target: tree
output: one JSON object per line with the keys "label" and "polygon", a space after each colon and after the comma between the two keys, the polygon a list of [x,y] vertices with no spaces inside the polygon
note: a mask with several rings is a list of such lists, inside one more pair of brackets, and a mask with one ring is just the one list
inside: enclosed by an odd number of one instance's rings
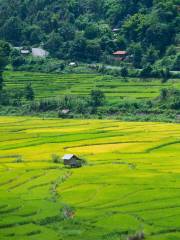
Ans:
{"label": "tree", "polygon": [[23,38],[25,42],[30,42],[32,44],[40,44],[44,38],[44,35],[40,27],[35,25],[29,26],[30,25],[26,26],[25,26],[22,31],[22,38]]}
{"label": "tree", "polygon": [[14,69],[14,70],[25,63],[25,60],[23,56],[21,56],[21,55],[16,49],[12,51],[10,57],[10,61]]}
{"label": "tree", "polygon": [[12,101],[12,105],[16,106],[20,106],[21,105],[21,101],[23,97],[23,91],[22,91],[18,89],[14,89],[11,95],[10,100]]}
{"label": "tree", "polygon": [[125,21],[123,27],[123,31],[127,39],[130,41],[132,40],[136,42],[137,41],[141,39],[147,27],[147,23],[145,14],[137,13],[133,15]]}
{"label": "tree", "polygon": [[5,68],[8,63],[8,59],[10,52],[10,48],[9,44],[3,41],[0,41],[0,91],[2,91],[3,85],[3,72]]}
{"label": "tree", "polygon": [[155,48],[160,50],[160,52],[163,52],[166,48],[167,46],[171,44],[173,39],[174,33],[174,31],[170,25],[162,23],[157,23],[156,21],[156,23],[151,25],[146,31],[145,36],[146,43],[149,44],[153,45]]}
{"label": "tree", "polygon": [[27,86],[26,86],[24,91],[25,97],[27,100],[32,101],[34,100],[34,91],[31,85],[31,83],[28,83]]}
{"label": "tree", "polygon": [[148,49],[145,56],[143,58],[143,64],[154,64],[155,62],[159,57],[159,52],[151,45]]}
{"label": "tree", "polygon": [[166,51],[166,56],[172,56],[176,55],[177,51],[176,52],[176,47],[174,45],[170,45]]}
{"label": "tree", "polygon": [[116,48],[117,43],[114,41],[109,37],[105,35],[101,38],[100,43],[102,51],[104,51],[105,54],[109,53],[111,54]]}
{"label": "tree", "polygon": [[127,45],[127,43],[125,37],[122,36],[122,35],[118,35],[120,36],[117,36],[116,42],[115,42],[118,48],[121,49],[126,49]]}
{"label": "tree", "polygon": [[121,75],[125,80],[128,75],[128,71],[127,67],[123,67],[122,69],[121,67]]}
{"label": "tree", "polygon": [[19,67],[23,65],[25,63],[25,59],[21,56],[17,56],[19,57],[15,57],[11,58],[11,63],[14,69],[14,70]]}
{"label": "tree", "polygon": [[161,89],[160,95],[160,99],[163,101],[167,99],[168,95],[168,90],[166,89]]}
{"label": "tree", "polygon": [[168,80],[171,76],[170,70],[167,68],[163,69],[162,69],[160,73],[162,78],[162,83],[164,83],[168,81]]}
{"label": "tree", "polygon": [[173,68],[178,71],[180,71],[180,54],[179,52],[175,58],[175,60]]}
{"label": "tree", "polygon": [[63,22],[63,23],[60,29],[59,28],[59,32],[60,36],[62,36],[64,40],[65,41],[69,41],[74,40],[75,34],[75,30],[74,26],[69,23]]}
{"label": "tree", "polygon": [[128,50],[131,55],[132,53],[132,59],[134,67],[139,68],[141,67],[143,52],[142,47],[140,43],[133,43],[129,46],[129,50]]}
{"label": "tree", "polygon": [[98,37],[100,33],[100,32],[99,28],[97,24],[92,24],[90,25],[89,25],[86,27],[84,36],[89,39],[93,39]]}
{"label": "tree", "polygon": [[98,40],[94,39],[95,40],[88,40],[87,42],[85,54],[86,54],[86,58],[90,60],[95,61],[99,60],[101,53],[101,48],[100,44]]}
{"label": "tree", "polygon": [[10,42],[15,43],[13,44],[17,44],[21,41],[22,37],[22,33],[23,25],[21,20],[19,19],[21,18],[16,17],[12,17],[7,20],[2,28],[2,34],[3,38]]}
{"label": "tree", "polygon": [[63,41],[63,39],[60,35],[59,33],[52,32],[49,36],[49,37],[46,43],[45,42],[45,47],[52,55],[56,55],[59,50],[59,49],[62,45]]}
{"label": "tree", "polygon": [[100,90],[92,90],[90,95],[91,99],[91,103],[93,107],[98,107],[103,105],[105,100],[105,97],[104,93]]}
{"label": "tree", "polygon": [[152,70],[151,64],[150,66],[149,64],[145,66],[142,70],[140,74],[140,76],[144,78],[149,77],[151,76]]}
{"label": "tree", "polygon": [[75,40],[72,45],[71,50],[71,56],[72,56],[77,60],[84,60],[86,57],[86,50],[87,42],[86,38],[80,35],[81,36],[77,36],[75,39]]}

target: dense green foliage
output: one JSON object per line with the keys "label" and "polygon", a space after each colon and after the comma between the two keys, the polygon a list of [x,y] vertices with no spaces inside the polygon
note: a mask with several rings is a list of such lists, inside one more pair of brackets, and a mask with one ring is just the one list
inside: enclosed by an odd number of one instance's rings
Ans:
{"label": "dense green foliage", "polygon": [[[178,0],[131,0],[127,1],[121,0],[88,0],[84,1],[72,0],[55,0],[51,1],[43,0],[13,0],[1,0],[0,9],[0,38],[5,40],[16,46],[18,45],[22,46],[43,45],[52,55],[61,59],[73,59],[83,61],[104,61],[109,54],[118,49],[128,49],[129,53],[133,55],[132,61],[135,67],[141,67],[149,63],[153,65],[156,61],[158,65],[166,65],[172,69],[178,70],[180,58],[178,51],[180,18],[178,12]],[[13,64],[17,65],[23,59],[16,59]]]}
{"label": "dense green foliage", "polygon": [[5,67],[8,63],[8,58],[10,53],[10,49],[9,45],[5,42],[4,41],[0,41],[0,95],[3,87],[3,72],[5,68]]}

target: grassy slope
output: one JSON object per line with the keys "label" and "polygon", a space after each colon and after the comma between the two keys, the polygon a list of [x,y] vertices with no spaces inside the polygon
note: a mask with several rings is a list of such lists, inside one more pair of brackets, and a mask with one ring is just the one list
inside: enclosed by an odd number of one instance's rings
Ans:
{"label": "grassy slope", "polygon": [[163,84],[158,80],[154,80],[147,82],[143,82],[138,79],[129,79],[128,78],[129,82],[123,82],[122,78],[92,74],[46,74],[42,73],[20,72],[5,72],[5,81],[7,88],[12,89],[16,88],[23,89],[28,81],[31,82],[37,98],[59,97],[57,95],[64,95],[68,94],[77,95],[85,95],[89,94],[92,89],[98,88],[104,91],[110,103],[111,102],[117,102],[122,99],[126,100],[143,99],[151,99],[159,96],[160,89],[165,88],[175,88],[180,89],[180,82],[177,80],[172,80],[167,83]]}
{"label": "grassy slope", "polygon": [[[147,240],[180,240],[180,207],[179,203],[180,191],[179,185],[180,175],[180,125],[176,124],[150,123],[133,123],[104,120],[45,120],[27,117],[0,117],[0,239],[7,240],[61,240],[75,240],[79,239],[90,240],[124,240],[129,233],[145,230]],[[53,164],[51,154],[57,154],[61,156],[65,153],[75,153],[87,160],[87,165],[78,169],[66,169],[60,164]],[[23,163],[17,163],[18,156],[22,157]]]}

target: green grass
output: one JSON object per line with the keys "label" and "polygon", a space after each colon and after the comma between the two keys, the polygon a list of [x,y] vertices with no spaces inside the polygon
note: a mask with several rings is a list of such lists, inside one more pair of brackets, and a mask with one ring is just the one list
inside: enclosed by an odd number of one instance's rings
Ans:
{"label": "green grass", "polygon": [[[180,176],[180,124],[123,122],[111,120],[72,120],[44,119],[29,117],[0,117],[0,240],[37,240],[41,239],[50,240],[77,240],[81,239],[88,240],[126,240],[127,236],[139,231],[144,231],[147,240],[180,240],[180,190],[179,186]],[[78,169],[69,169],[60,164],[52,163],[52,153],[61,156],[66,153],[74,153],[87,161],[86,165]],[[23,160],[18,163],[18,159]]]}
{"label": "green grass", "polygon": [[31,82],[37,99],[42,98],[56,97],[66,95],[70,95],[85,96],[89,94],[92,89],[98,88],[105,92],[107,99],[111,102],[117,102],[123,99],[126,100],[133,100],[152,99],[159,96],[161,88],[175,88],[180,89],[180,82],[177,80],[170,80],[168,83],[162,84],[160,80],[155,79],[151,79],[151,81],[143,82],[138,79],[128,79],[128,82],[123,82],[123,79],[119,77],[105,76],[94,74],[47,74],[43,73],[23,72],[5,72],[5,82],[7,89],[22,89],[26,86],[27,82]]}

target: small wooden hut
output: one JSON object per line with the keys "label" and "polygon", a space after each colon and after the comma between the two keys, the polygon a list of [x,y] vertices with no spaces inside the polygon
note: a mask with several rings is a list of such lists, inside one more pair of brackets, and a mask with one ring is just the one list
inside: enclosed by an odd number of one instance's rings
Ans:
{"label": "small wooden hut", "polygon": [[66,166],[75,167],[81,167],[81,159],[76,156],[77,155],[71,154],[65,154],[62,159],[64,161],[64,165]]}

